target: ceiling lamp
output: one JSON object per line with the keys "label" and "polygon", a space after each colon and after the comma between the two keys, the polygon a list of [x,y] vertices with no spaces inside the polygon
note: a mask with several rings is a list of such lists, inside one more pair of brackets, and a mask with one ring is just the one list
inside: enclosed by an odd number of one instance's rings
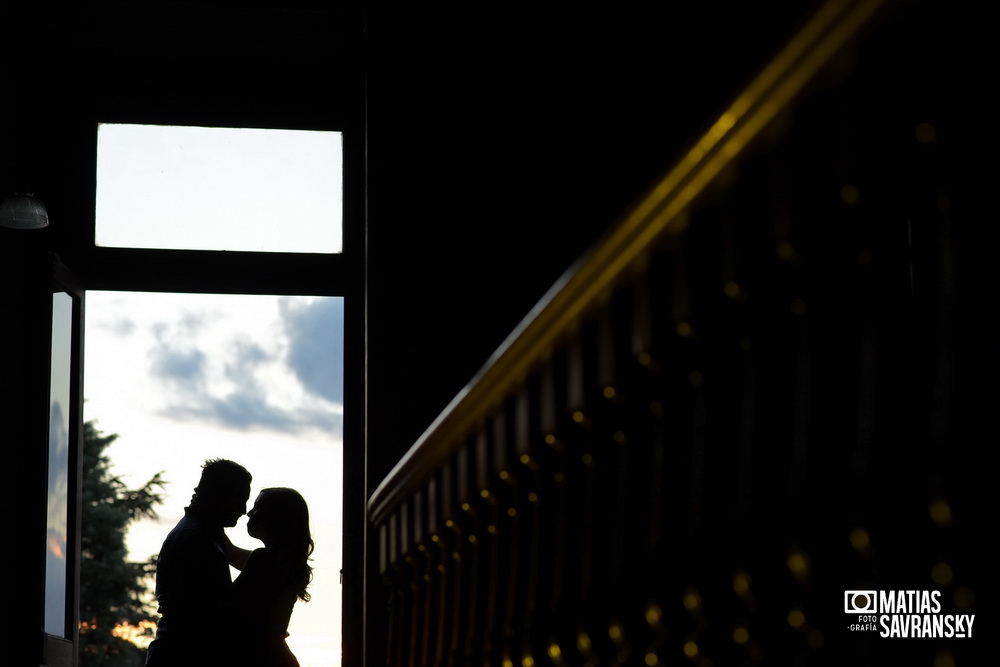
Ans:
{"label": "ceiling lamp", "polygon": [[47,211],[44,205],[30,193],[24,194],[15,194],[4,199],[0,206],[0,226],[15,229],[38,229],[47,227],[49,223]]}

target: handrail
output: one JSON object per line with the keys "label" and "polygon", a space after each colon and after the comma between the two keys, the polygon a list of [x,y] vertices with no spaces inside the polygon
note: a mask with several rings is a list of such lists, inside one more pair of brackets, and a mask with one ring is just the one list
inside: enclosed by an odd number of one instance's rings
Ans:
{"label": "handrail", "polygon": [[742,152],[840,50],[870,24],[873,18],[890,0],[828,0],[748,86],[666,175],[656,183],[601,241],[564,273],[432,424],[379,485],[368,502],[369,518],[378,525],[396,505],[413,491],[425,476],[442,465],[463,443],[463,439],[495,411],[502,402],[554,348],[559,339],[571,332],[601,295],[609,292],[636,263],[641,263],[657,239],[682,225],[686,212],[719,173],[734,161]]}

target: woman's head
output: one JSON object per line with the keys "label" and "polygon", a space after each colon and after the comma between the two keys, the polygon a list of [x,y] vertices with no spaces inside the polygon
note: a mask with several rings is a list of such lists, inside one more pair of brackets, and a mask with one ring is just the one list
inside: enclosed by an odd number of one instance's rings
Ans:
{"label": "woman's head", "polygon": [[298,567],[301,580],[301,587],[298,594],[301,599],[308,600],[309,596],[305,589],[311,579],[311,569],[307,563],[314,546],[309,526],[308,507],[303,497],[294,489],[281,487],[263,489],[256,498],[253,508],[248,513],[247,531],[249,535],[261,540],[267,548],[282,552],[291,557]]}
{"label": "woman's head", "polygon": [[248,534],[262,540],[267,546],[290,551],[304,551],[312,542],[309,527],[309,518],[307,504],[301,495],[292,488],[266,488],[260,492],[256,499],[253,507],[248,513]]}

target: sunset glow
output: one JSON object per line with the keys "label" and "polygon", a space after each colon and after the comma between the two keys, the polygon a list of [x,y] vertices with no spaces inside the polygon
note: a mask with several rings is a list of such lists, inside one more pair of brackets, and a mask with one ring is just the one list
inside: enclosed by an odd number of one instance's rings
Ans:
{"label": "sunset glow", "polygon": [[65,538],[57,535],[50,534],[48,541],[49,552],[51,556],[60,560],[65,560]]}
{"label": "sunset glow", "polygon": [[157,627],[155,622],[148,620],[142,620],[136,625],[125,623],[120,624],[112,629],[112,635],[118,638],[128,641],[141,648],[146,648],[153,639]]}

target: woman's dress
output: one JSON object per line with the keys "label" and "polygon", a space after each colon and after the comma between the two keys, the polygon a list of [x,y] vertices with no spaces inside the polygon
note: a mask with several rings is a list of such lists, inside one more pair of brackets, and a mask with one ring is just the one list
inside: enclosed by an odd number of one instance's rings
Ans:
{"label": "woman's dress", "polygon": [[238,637],[237,650],[239,667],[299,667],[299,663],[286,644],[287,628],[297,596],[295,569],[289,560],[273,549],[264,548],[253,551],[233,585],[235,618]]}

